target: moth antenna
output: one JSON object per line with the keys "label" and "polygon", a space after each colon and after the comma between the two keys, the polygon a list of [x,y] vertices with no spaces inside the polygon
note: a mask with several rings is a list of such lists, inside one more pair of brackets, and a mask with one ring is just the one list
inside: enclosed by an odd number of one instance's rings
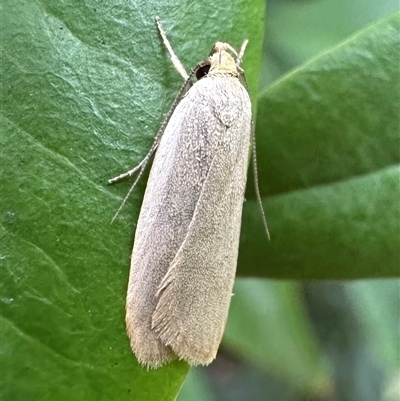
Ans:
{"label": "moth antenna", "polygon": [[241,64],[244,53],[246,48],[249,41],[247,38],[243,43],[241,47],[237,56],[236,63],[236,67],[239,68],[240,64]]}
{"label": "moth antenna", "polygon": [[189,76],[186,71],[185,68],[179,59],[176,55],[171,46],[164,29],[163,28],[160,18],[157,15],[155,18],[158,29],[161,36],[163,40],[164,44],[168,51],[170,55],[171,60],[175,68],[178,72],[183,78],[186,82],[189,78]]}
{"label": "moth antenna", "polygon": [[271,240],[266,218],[264,210],[262,203],[262,199],[260,194],[258,176],[257,160],[256,151],[256,144],[255,131],[253,121],[252,123],[252,158],[254,182],[257,201],[260,208],[261,213],[263,222],[268,240]]}
{"label": "moth antenna", "polygon": [[[253,172],[255,189],[257,201],[261,212],[263,224],[265,229],[268,240],[271,240],[264,209],[262,204],[262,200],[259,188],[258,171],[257,164],[256,145],[256,141],[254,124],[252,120],[251,134],[252,150],[252,156]],[[248,86],[246,78],[244,71],[240,66],[244,53],[249,41],[246,39],[243,43],[239,51],[236,61],[236,66],[242,78],[243,84],[248,92]]]}

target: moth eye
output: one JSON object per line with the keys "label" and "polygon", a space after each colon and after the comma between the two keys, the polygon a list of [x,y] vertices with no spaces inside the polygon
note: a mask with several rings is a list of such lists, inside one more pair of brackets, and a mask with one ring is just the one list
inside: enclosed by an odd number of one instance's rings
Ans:
{"label": "moth eye", "polygon": [[198,68],[196,72],[196,76],[197,80],[199,80],[203,78],[203,77],[207,75],[210,69],[210,64],[206,64]]}

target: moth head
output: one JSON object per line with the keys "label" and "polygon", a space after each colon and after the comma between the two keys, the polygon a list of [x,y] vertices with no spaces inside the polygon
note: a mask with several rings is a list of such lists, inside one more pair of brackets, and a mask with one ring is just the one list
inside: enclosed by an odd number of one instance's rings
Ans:
{"label": "moth head", "polygon": [[[208,74],[211,75],[226,75],[237,76],[241,73],[241,69],[239,67],[240,60],[238,54],[234,48],[227,43],[217,42],[214,46],[209,58],[210,66]],[[235,60],[232,55],[236,56],[236,62]]]}

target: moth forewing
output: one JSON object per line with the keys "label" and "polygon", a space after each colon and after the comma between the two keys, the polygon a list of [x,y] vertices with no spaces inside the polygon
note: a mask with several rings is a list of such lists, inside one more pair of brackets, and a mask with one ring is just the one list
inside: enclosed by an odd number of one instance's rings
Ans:
{"label": "moth forewing", "polygon": [[[126,310],[127,329],[132,348],[139,362],[151,368],[156,368],[173,359],[182,359],[193,365],[210,363],[216,355],[227,319],[236,269],[242,210],[248,163],[251,132],[251,105],[247,91],[238,79],[241,69],[229,52],[239,57],[234,49],[226,43],[217,42],[209,58],[188,76],[184,88],[188,89],[195,73],[199,79],[180,100],[169,119],[158,145],[149,177],[137,225],[131,261]],[[169,43],[159,21],[158,25],[164,41]],[[183,76],[184,67],[175,60]]]}
{"label": "moth forewing", "polygon": [[[152,326],[163,342],[171,347],[178,356],[193,365],[209,363],[215,358],[227,319],[236,269],[244,189],[246,181],[251,118],[250,113],[242,113],[242,118],[236,120],[229,128],[220,122],[229,119],[233,108],[238,107],[249,106],[247,94],[238,84],[231,82],[230,98],[241,99],[243,104],[228,104],[226,109],[219,108],[219,112],[208,119],[209,123],[202,128],[210,136],[219,136],[219,140],[215,141],[210,151],[213,157],[199,196],[186,236],[161,283],[158,293],[159,301],[152,319]],[[235,78],[219,78],[204,82],[204,86],[209,86],[214,90],[222,90],[221,83],[225,88],[227,83],[220,80]]]}

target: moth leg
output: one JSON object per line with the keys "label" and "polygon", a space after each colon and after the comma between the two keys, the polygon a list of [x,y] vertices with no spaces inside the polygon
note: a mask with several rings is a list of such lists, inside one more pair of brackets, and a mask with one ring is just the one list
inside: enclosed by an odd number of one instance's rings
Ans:
{"label": "moth leg", "polygon": [[111,184],[133,175],[136,171],[144,169],[157,148],[160,139],[172,113],[176,106],[179,102],[183,94],[190,88],[191,84],[191,77],[187,73],[183,65],[178,58],[174,52],[170,44],[162,25],[159,17],[157,15],[156,20],[157,26],[164,43],[169,53],[174,66],[183,78],[185,82],[172,107],[160,129],[156,137],[152,147],[149,152],[143,160],[137,166],[132,169],[113,178],[108,180],[108,183]]}
{"label": "moth leg", "polygon": [[117,176],[113,178],[108,180],[108,183],[111,184],[119,181],[127,177],[131,177],[133,174],[139,170],[144,170],[151,157],[155,151],[158,145],[158,143],[154,143],[154,144],[149,152],[141,162],[136,166],[130,170]]}
{"label": "moth leg", "polygon": [[156,15],[156,23],[161,36],[163,40],[165,46],[170,54],[171,60],[175,68],[178,72],[183,78],[186,82],[189,78],[189,77],[183,65],[179,59],[174,52],[166,35],[165,31],[162,26],[160,18]]}
{"label": "moth leg", "polygon": [[184,82],[171,108],[163,122],[155,138],[152,146],[150,150],[143,160],[138,165],[132,169],[113,178],[108,180],[108,183],[111,184],[131,176],[138,171],[139,172],[137,177],[114,216],[111,222],[113,222],[126,202],[142,175],[151,158],[155,152],[157,148],[166,127],[178,103],[190,88],[192,84],[192,77],[197,70],[193,70],[191,74],[188,75],[183,65],[175,54],[169,42],[160,20],[159,17],[156,17],[157,26],[164,43],[171,57],[174,66],[184,79]]}
{"label": "moth leg", "polygon": [[155,152],[157,148],[166,127],[177,105],[181,99],[190,87],[191,80],[190,77],[184,83],[175,100],[172,106],[160,128],[155,138],[152,146],[150,150],[143,160],[135,167],[127,172],[121,174],[107,181],[111,184],[116,182],[127,177],[132,176],[135,172],[139,171],[138,176],[125,197],[121,205],[118,209],[111,222],[113,222],[126,202],[142,175],[151,158]]}

